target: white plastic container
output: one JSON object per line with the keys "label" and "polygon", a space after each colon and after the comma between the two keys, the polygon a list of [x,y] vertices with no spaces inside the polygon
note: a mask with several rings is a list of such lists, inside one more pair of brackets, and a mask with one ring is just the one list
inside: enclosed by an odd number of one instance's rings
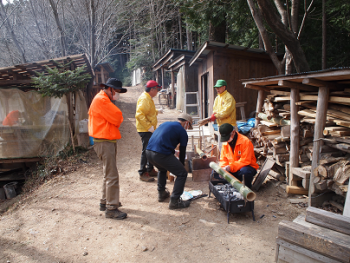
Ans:
{"label": "white plastic container", "polygon": [[88,133],[88,119],[84,119],[84,120],[79,121],[79,133]]}

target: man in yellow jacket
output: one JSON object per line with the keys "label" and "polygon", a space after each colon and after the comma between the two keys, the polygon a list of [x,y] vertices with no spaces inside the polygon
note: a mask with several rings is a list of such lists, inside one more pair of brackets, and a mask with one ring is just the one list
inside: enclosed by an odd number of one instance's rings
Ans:
{"label": "man in yellow jacket", "polygon": [[140,164],[140,168],[138,171],[140,180],[147,182],[151,182],[155,180],[150,176],[157,176],[157,173],[154,169],[153,165],[147,159],[146,154],[146,150],[149,140],[152,135],[153,131],[157,128],[157,118],[158,112],[155,107],[153,99],[157,94],[161,87],[155,80],[151,80],[147,82],[145,90],[139,97],[137,102],[135,118],[136,118],[136,127],[139,134],[141,138],[142,144],[142,150]]}
{"label": "man in yellow jacket", "polygon": [[216,84],[214,87],[218,93],[214,101],[213,112],[210,121],[214,122],[216,119],[217,121],[218,126],[220,126],[224,123],[228,123],[234,126],[236,126],[236,104],[235,100],[231,94],[227,91],[227,84],[225,80],[217,80]]}
{"label": "man in yellow jacket", "polygon": [[89,117],[88,127],[89,135],[94,138],[94,148],[99,158],[103,163],[103,173],[102,196],[100,203],[100,211],[105,211],[105,217],[121,220],[126,218],[127,214],[119,210],[120,205],[119,198],[119,177],[116,160],[117,150],[117,140],[121,138],[119,128],[123,120],[122,113],[118,107],[112,103],[113,96],[117,93],[124,93],[128,90],[122,87],[122,82],[114,78],[109,78],[106,84],[99,85],[104,88],[95,96],[92,102],[88,113]]}
{"label": "man in yellow jacket", "polygon": [[[244,176],[245,183],[247,187],[251,188],[253,179],[256,173],[259,166],[256,162],[256,158],[254,152],[254,147],[251,141],[247,137],[243,135],[238,133],[231,124],[225,123],[220,126],[219,130],[221,137],[222,146],[220,158],[220,166],[225,170],[235,176],[238,180],[242,181]],[[214,173],[214,177],[218,177]]]}

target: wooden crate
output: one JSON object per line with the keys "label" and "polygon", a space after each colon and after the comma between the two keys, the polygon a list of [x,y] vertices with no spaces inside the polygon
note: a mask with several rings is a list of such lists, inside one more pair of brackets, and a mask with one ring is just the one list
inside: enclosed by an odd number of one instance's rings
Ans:
{"label": "wooden crate", "polygon": [[196,182],[207,181],[211,180],[210,179],[210,175],[213,170],[214,169],[208,168],[206,169],[192,170],[192,180]]}

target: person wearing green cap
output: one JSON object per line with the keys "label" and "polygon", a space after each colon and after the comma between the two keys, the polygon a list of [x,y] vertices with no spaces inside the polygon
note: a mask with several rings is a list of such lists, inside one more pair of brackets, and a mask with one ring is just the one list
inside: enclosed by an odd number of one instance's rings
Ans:
{"label": "person wearing green cap", "polygon": [[215,99],[213,109],[213,113],[210,119],[210,121],[215,122],[213,121],[217,120],[218,127],[225,123],[228,123],[234,125],[232,126],[236,126],[236,102],[234,98],[227,90],[227,84],[225,80],[219,79],[216,83],[214,87],[216,90],[218,94]]}
{"label": "person wearing green cap", "polygon": [[[220,126],[219,130],[221,137],[222,147],[220,157],[220,167],[235,176],[238,180],[242,181],[244,176],[245,185],[251,189],[253,179],[256,173],[259,166],[256,162],[256,158],[254,152],[254,147],[251,141],[245,136],[237,132],[231,124],[225,123]],[[219,178],[219,174],[214,171],[214,178]]]}

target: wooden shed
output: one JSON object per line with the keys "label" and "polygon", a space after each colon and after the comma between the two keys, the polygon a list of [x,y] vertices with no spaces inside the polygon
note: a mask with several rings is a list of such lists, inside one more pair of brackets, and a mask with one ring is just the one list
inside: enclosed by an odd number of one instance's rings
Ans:
{"label": "wooden shed", "polygon": [[69,139],[70,127],[72,127],[73,132],[79,133],[79,122],[87,117],[87,108],[89,89],[92,85],[92,80],[83,92],[79,92],[65,96],[62,99],[56,98],[43,97],[34,91],[32,84],[32,77],[36,76],[36,72],[45,72],[46,67],[54,68],[63,66],[71,70],[86,65],[85,72],[94,76],[89,62],[85,54],[80,54],[46,60],[0,68],[0,90],[1,94],[0,101],[0,163],[8,163],[34,161],[39,157],[49,156],[63,147],[65,147]]}
{"label": "wooden shed", "polygon": [[[225,79],[228,85],[227,89],[233,96],[237,102],[246,102],[245,107],[245,116],[256,110],[257,91],[246,90],[240,81],[241,79],[254,78],[276,75],[277,72],[270,58],[264,50],[248,48],[211,41],[207,41],[197,51],[189,63],[190,68],[196,64],[198,68],[197,79],[198,90],[200,94],[201,118],[206,118],[212,114],[214,100],[216,95],[213,87],[218,79]],[[237,116],[238,121],[241,116]]]}
{"label": "wooden shed", "polygon": [[[267,92],[272,94],[274,101],[287,101],[290,106],[287,127],[289,135],[289,167],[285,167],[289,178],[287,189],[287,193],[309,193],[309,206],[318,204],[318,198],[322,198],[326,195],[320,193],[331,189],[336,190],[340,189],[339,193],[348,198],[345,204],[344,214],[350,215],[350,204],[348,188],[349,177],[350,147],[350,128],[350,68],[341,68],[281,76],[275,76],[256,79],[243,80],[242,82],[249,91],[255,90],[259,93],[256,106],[256,110],[263,119],[268,109],[262,111]],[[303,161],[300,154],[304,150],[300,147],[302,139],[307,138],[311,140],[305,147],[310,150],[311,164],[308,174],[299,168]],[[316,168],[320,165],[321,157],[324,163],[337,162],[341,158],[343,162],[340,167],[330,166],[331,168],[322,171]],[[312,125],[313,134],[309,135],[299,129],[305,123]],[[283,121],[286,114],[274,118],[270,118],[270,122],[276,122],[281,121],[278,126],[284,126]],[[339,173],[334,173],[336,168]],[[301,181],[306,183],[299,185]]]}
{"label": "wooden shed", "polygon": [[[165,72],[170,72],[171,76],[171,93],[175,95],[175,85],[177,85],[178,92],[177,93],[176,101],[180,102],[184,100],[184,93],[192,91],[198,91],[197,76],[197,67],[189,67],[189,62],[195,53],[194,51],[173,49],[169,49],[169,51],[163,56],[153,65],[153,69],[156,73],[156,81],[162,85],[165,89]],[[182,71],[183,81],[179,81],[175,79],[175,74],[180,71]],[[171,106],[172,108],[176,107],[175,103],[174,96],[172,97]],[[179,106],[178,109],[180,110],[184,110],[184,108]]]}

